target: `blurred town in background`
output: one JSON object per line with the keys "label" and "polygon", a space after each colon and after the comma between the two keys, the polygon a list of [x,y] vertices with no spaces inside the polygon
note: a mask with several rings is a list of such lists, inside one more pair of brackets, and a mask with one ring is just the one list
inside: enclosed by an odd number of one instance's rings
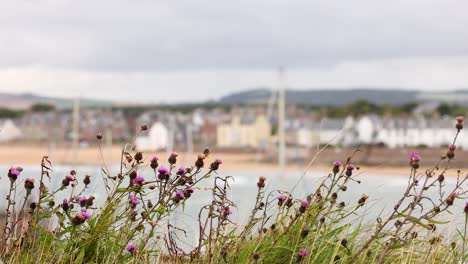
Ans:
{"label": "blurred town in background", "polygon": [[[138,105],[90,100],[85,97],[73,100],[40,97],[33,95],[16,95],[2,94],[0,98],[8,107],[0,109],[0,140],[7,154],[9,148],[33,147],[44,148],[53,156],[58,149],[63,157],[57,158],[64,162],[72,162],[79,154],[73,153],[89,149],[95,149],[98,143],[96,136],[102,134],[101,146],[118,149],[126,142],[132,141],[142,124],[147,124],[148,130],[137,135],[135,142],[137,149],[146,152],[179,152],[196,153],[207,147],[216,152],[235,154],[247,154],[258,163],[277,163],[281,136],[284,141],[284,158],[287,162],[306,163],[324,146],[328,146],[326,153],[341,153],[347,150],[361,149],[362,154],[360,160],[363,164],[376,165],[384,163],[388,165],[404,165],[408,149],[418,149],[423,152],[429,148],[445,148],[452,143],[455,134],[454,123],[455,116],[468,112],[467,98],[468,92],[461,91],[429,93],[404,90],[371,90],[367,89],[298,91],[286,90],[282,96],[280,91],[266,89],[255,89],[227,95],[216,101],[197,103],[146,105]],[[468,137],[461,134],[457,146],[461,149],[468,149]],[[284,124],[280,123],[281,99],[284,104]],[[323,155],[323,163],[334,159],[337,155]]]}

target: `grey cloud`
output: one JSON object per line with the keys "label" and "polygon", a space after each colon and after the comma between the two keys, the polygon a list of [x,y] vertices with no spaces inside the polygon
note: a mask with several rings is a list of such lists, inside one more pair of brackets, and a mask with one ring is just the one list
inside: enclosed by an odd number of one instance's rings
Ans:
{"label": "grey cloud", "polygon": [[465,13],[468,8],[468,1],[377,1],[373,0],[355,1],[266,0],[214,1],[203,0],[139,1],[104,0],[96,1],[47,1],[3,1],[0,5],[3,14],[0,18],[0,67],[18,67],[37,66],[107,72],[120,71],[131,72],[183,70],[190,69],[270,68],[282,63],[291,67],[317,67],[349,61],[412,57],[445,56],[462,56],[468,54],[468,34],[465,29],[468,19]]}

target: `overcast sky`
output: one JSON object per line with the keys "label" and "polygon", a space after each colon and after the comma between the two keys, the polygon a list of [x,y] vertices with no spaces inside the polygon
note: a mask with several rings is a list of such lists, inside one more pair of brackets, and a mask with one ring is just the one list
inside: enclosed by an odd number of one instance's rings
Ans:
{"label": "overcast sky", "polygon": [[276,66],[286,65],[288,86],[300,89],[363,87],[399,87],[409,89],[429,89],[434,90],[468,88],[468,1],[393,0],[389,1],[366,0],[360,1],[326,0],[322,1],[304,0],[229,0],[170,0],[166,1],[146,0],[73,0],[0,1],[0,92],[26,92],[67,97],[82,96],[127,101],[166,102],[214,99],[231,92],[256,87],[276,85]]}

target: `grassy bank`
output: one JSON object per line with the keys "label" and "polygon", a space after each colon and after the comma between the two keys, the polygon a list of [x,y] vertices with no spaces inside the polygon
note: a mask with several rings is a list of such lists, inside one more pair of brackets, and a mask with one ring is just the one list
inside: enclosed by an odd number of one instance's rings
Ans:
{"label": "grassy bank", "polygon": [[[454,167],[455,157],[459,155],[455,146],[457,137],[463,127],[463,118],[457,118],[453,144],[444,153],[431,167],[419,153],[411,153],[407,158],[408,184],[401,192],[401,197],[391,209],[384,210],[374,222],[361,222],[369,197],[365,194],[346,200],[341,199],[361,169],[355,162],[359,151],[355,151],[346,158],[332,162],[320,182],[304,197],[295,197],[293,183],[290,190],[269,190],[265,187],[268,179],[262,176],[251,183],[257,186],[256,200],[252,200],[251,214],[244,223],[235,223],[231,220],[235,205],[229,198],[231,177],[221,177],[218,173],[227,163],[213,157],[209,150],[202,151],[189,167],[179,167],[181,157],[174,152],[164,159],[133,151],[131,143],[120,152],[120,172],[114,176],[103,166],[102,177],[91,177],[72,171],[61,179],[61,185],[56,189],[48,189],[49,177],[53,165],[47,156],[41,159],[41,180],[23,179],[20,166],[9,168],[4,184],[10,184],[1,248],[1,259],[7,263],[257,263],[456,263],[466,262],[466,225],[453,237],[448,237],[439,231],[441,226],[451,224],[445,220],[448,213],[467,219],[468,206],[462,211],[452,210],[454,204],[464,199],[468,177]],[[199,208],[199,213],[192,216],[196,221],[197,243],[190,243],[193,239],[185,236],[186,232],[170,219],[176,208],[184,208],[187,200],[196,199],[200,183],[212,182],[210,202]],[[107,200],[102,206],[97,206],[90,187],[96,181],[104,181]],[[139,174],[143,167],[152,167],[153,175]],[[445,185],[448,176],[457,177],[454,185]],[[65,200],[56,200],[58,193],[67,195]],[[26,196],[18,195],[21,188],[26,190]]]}

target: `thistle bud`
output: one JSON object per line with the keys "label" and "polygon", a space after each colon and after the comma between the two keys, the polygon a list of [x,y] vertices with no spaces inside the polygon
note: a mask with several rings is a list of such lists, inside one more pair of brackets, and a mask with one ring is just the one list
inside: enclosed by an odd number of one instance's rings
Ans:
{"label": "thistle bud", "polygon": [[260,189],[265,187],[265,186],[266,177],[265,176],[261,176],[260,175],[259,180],[257,183],[258,188]]}
{"label": "thistle bud", "polygon": [[308,251],[305,249],[300,249],[297,255],[297,259],[296,260],[298,263],[302,261],[303,259],[304,258],[308,256]]}
{"label": "thistle bud", "polygon": [[177,160],[178,154],[175,152],[173,152],[168,159],[169,164],[173,165],[174,164],[178,161]]}
{"label": "thistle bud", "polygon": [[414,169],[418,169],[419,167],[419,162],[421,158],[421,157],[418,153],[412,152],[411,152],[409,156],[410,162],[410,166]]}
{"label": "thistle bud", "polygon": [[456,128],[459,132],[462,128],[463,130],[463,125],[464,117],[462,116],[457,116],[456,119],[457,121]]}
{"label": "thistle bud", "polygon": [[196,165],[197,169],[202,169],[200,168],[204,167],[204,162],[205,156],[201,154],[199,156],[198,154],[197,161],[195,163],[195,167]]}
{"label": "thistle bud", "polygon": [[342,164],[340,161],[335,161],[334,164],[333,169],[333,173],[335,174],[339,173],[340,169],[340,168]]}
{"label": "thistle bud", "polygon": [[222,164],[222,160],[220,159],[216,159],[212,164],[211,162],[210,169],[214,171],[215,171],[219,169],[219,165]]}
{"label": "thistle bud", "polygon": [[363,194],[359,200],[358,202],[359,206],[363,206],[367,200],[368,199],[368,195],[364,194]]}
{"label": "thistle bud", "polygon": [[305,213],[307,208],[309,207],[309,202],[306,200],[302,200],[301,203],[301,207],[300,205],[299,212],[301,213]]}
{"label": "thistle bud", "polygon": [[355,168],[353,164],[349,164],[346,166],[346,170],[345,175],[349,177],[352,176],[352,173],[354,169]]}
{"label": "thistle bud", "polygon": [[90,175],[85,175],[85,177],[83,181],[83,182],[85,185],[89,185],[91,181],[90,179]]}
{"label": "thistle bud", "polygon": [[150,163],[150,167],[154,170],[159,166],[158,161],[158,157],[154,156],[151,160]]}
{"label": "thistle bud", "polygon": [[450,194],[448,198],[447,197],[446,202],[448,206],[452,206],[454,202],[457,197],[457,194],[455,193],[451,193],[453,194]]}
{"label": "thistle bud", "polygon": [[15,182],[17,178],[20,174],[20,169],[18,168],[13,168],[13,167],[9,169],[8,173],[8,177],[9,177],[11,182]]}
{"label": "thistle bud", "polygon": [[29,195],[30,194],[32,189],[34,189],[34,179],[26,178],[24,184],[25,190],[26,188],[27,195]]}
{"label": "thistle bud", "polygon": [[277,199],[278,199],[278,206],[279,206],[281,207],[284,203],[288,197],[286,195],[282,194],[280,195],[279,195]]}

